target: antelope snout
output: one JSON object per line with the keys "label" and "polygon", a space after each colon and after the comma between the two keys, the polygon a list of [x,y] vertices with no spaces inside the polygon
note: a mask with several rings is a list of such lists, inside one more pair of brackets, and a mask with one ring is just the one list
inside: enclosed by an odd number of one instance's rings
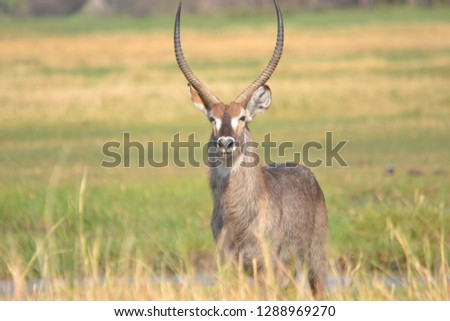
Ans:
{"label": "antelope snout", "polygon": [[227,136],[220,136],[217,141],[217,145],[219,149],[220,152],[225,153],[231,153],[235,148],[235,142],[234,138]]}

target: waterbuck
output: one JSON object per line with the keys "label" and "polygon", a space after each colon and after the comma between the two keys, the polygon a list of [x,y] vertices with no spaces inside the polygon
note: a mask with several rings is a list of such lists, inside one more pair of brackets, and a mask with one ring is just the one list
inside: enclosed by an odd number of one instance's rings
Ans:
{"label": "waterbuck", "polygon": [[227,105],[218,99],[194,74],[188,65],[182,51],[180,36],[180,23],[181,1],[176,16],[174,34],[174,43],[176,59],[180,69],[189,83],[191,99],[195,107],[204,113],[209,121],[212,129],[209,143],[213,150],[213,154],[210,158],[209,180],[214,200],[211,228],[219,251],[225,259],[239,261],[245,269],[254,272],[268,270],[268,263],[278,282],[283,283],[292,278],[292,272],[304,262],[308,264],[308,280],[315,299],[323,299],[327,265],[327,211],[322,191],[311,171],[302,165],[282,164],[267,167],[253,166],[255,151],[255,145],[247,124],[258,114],[265,112],[271,104],[271,92],[266,83],[274,71],[282,55],[284,36],[284,30],[282,14],[277,0],[274,0],[277,15],[278,27],[276,47],[269,63],[257,79],[250,84],[234,101]]}

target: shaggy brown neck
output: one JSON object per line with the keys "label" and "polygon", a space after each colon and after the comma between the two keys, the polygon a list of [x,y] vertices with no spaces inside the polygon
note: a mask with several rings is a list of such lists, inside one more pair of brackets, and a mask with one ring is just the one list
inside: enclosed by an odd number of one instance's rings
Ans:
{"label": "shaggy brown neck", "polygon": [[[240,154],[231,166],[221,166],[216,168],[210,167],[210,184],[214,197],[214,202],[224,209],[224,214],[228,222],[232,224],[236,222],[236,229],[242,228],[257,216],[259,207],[262,199],[265,199],[267,192],[266,184],[262,168],[254,158],[256,154],[256,147],[249,147],[245,153]],[[253,143],[253,138],[247,128],[244,132],[244,141],[248,147],[249,141]]]}

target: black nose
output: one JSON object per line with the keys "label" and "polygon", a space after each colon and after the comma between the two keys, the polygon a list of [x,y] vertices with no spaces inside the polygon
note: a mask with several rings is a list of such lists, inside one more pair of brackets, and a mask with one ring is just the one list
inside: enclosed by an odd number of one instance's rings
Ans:
{"label": "black nose", "polygon": [[219,138],[217,141],[218,147],[222,149],[227,152],[231,152],[235,144],[235,140],[231,137],[219,137]]}

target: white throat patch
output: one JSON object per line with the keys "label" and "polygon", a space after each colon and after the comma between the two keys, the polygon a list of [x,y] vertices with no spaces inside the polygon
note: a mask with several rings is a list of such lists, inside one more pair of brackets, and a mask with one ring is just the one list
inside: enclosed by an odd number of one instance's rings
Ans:
{"label": "white throat patch", "polygon": [[243,160],[243,155],[241,154],[238,159],[236,159],[231,167],[224,164],[215,168],[215,169],[220,177],[223,178],[227,177],[227,176],[236,171],[239,170],[239,166],[240,167]]}

